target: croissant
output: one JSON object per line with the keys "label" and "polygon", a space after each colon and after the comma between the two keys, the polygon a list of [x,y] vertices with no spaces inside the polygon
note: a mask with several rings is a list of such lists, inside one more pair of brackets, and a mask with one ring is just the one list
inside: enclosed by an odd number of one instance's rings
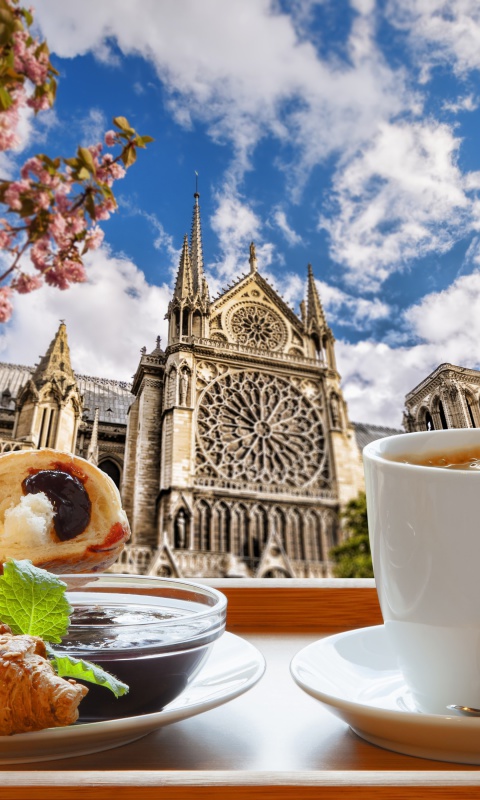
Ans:
{"label": "croissant", "polygon": [[78,720],[78,705],[88,691],[87,687],[77,683],[73,680],[59,677],[54,671],[47,657],[44,642],[38,637],[26,635],[13,635],[7,625],[0,625],[0,735],[8,735],[39,730],[50,727],[67,726]]}
{"label": "croissant", "polygon": [[34,565],[55,573],[104,571],[117,559],[130,533],[128,521],[122,507],[118,489],[107,474],[86,460],[66,453],[46,448],[37,451],[26,450],[0,455],[0,565],[10,558],[31,560]]}

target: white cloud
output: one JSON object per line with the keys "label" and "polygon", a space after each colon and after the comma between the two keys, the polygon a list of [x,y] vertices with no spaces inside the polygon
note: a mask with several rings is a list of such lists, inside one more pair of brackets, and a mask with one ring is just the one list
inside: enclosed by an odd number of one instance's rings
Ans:
{"label": "white cloud", "polygon": [[[456,161],[460,144],[451,129],[432,120],[419,123],[423,99],[403,67],[391,68],[377,44],[378,9],[371,0],[355,0],[350,30],[345,35],[342,59],[338,51],[329,54],[326,42],[322,57],[300,23],[314,10],[315,2],[294,2],[290,13],[280,13],[278,4],[265,0],[230,0],[227,8],[223,0],[141,1],[142,14],[130,0],[99,3],[93,0],[38,0],[36,16],[53,51],[65,59],[97,49],[114,39],[123,54],[140,54],[154,65],[166,91],[168,106],[177,123],[188,128],[201,119],[214,142],[231,144],[232,159],[224,179],[236,195],[246,170],[252,169],[252,155],[259,141],[270,136],[281,148],[275,165],[284,171],[290,199],[297,199],[314,167],[333,157],[338,163],[333,197],[338,201],[339,218],[326,224],[332,240],[331,253],[356,279],[360,271],[366,284],[380,282],[404,264],[433,251],[444,252],[462,230],[462,214],[472,202],[465,195]],[[408,0],[406,18],[426,17],[429,6],[435,9],[441,0]],[[276,221],[290,243],[298,242],[283,209],[276,209]],[[221,218],[226,212],[222,191],[214,223],[222,226]],[[398,25],[399,9],[392,4],[389,13]],[[225,273],[233,270],[230,245]]]}
{"label": "white cloud", "polygon": [[279,208],[274,211],[273,220],[284,236],[287,242],[291,246],[302,243],[302,237],[294,231],[288,223],[285,211]]}
{"label": "white cloud", "polygon": [[392,347],[387,344],[370,341],[364,341],[353,344],[340,341],[336,345],[338,365],[351,420],[373,422],[398,427],[401,423],[405,395],[417,385],[441,363],[449,363],[470,368],[479,368],[480,358],[478,343],[480,339],[480,269],[469,275],[460,276],[447,290],[426,295],[420,302],[408,308],[404,316],[418,342],[410,347]]}
{"label": "white cloud", "polygon": [[343,325],[362,330],[374,321],[387,318],[391,312],[390,306],[377,298],[365,298],[349,294],[336,287],[317,280],[317,286],[322,303],[326,310],[329,323],[339,322]]}
{"label": "white cloud", "polygon": [[193,118],[202,119],[209,127],[210,136],[216,141],[231,142],[236,156],[231,172],[239,179],[250,165],[250,157],[256,144],[265,136],[272,136],[280,142],[295,146],[298,151],[291,169],[301,181],[313,165],[330,154],[359,141],[367,141],[378,121],[412,106],[414,99],[406,89],[404,74],[388,67],[375,44],[373,23],[367,15],[357,14],[346,47],[346,59],[341,64],[336,54],[330,61],[319,57],[313,44],[296,34],[295,18],[304,3],[293,8],[293,16],[279,12],[277,4],[264,0],[245,3],[241,0],[230,0],[227,7],[222,0],[183,0],[180,4],[174,0],[142,0],[141,13],[129,0],[101,3],[91,0],[83,0],[81,6],[74,0],[37,0],[37,18],[52,50],[63,59],[96,50],[103,41],[115,39],[123,54],[141,54],[153,63],[169,94],[170,109],[179,124],[191,125]]}
{"label": "white cloud", "polygon": [[438,64],[444,67],[446,62],[450,62],[457,73],[463,74],[480,67],[480,6],[477,0],[389,0],[387,11],[391,22],[407,32],[416,54],[423,59],[423,70],[427,77],[431,68]]}
{"label": "white cloud", "polygon": [[478,98],[477,98],[472,94],[470,94],[459,98],[455,101],[444,101],[442,105],[443,109],[452,113],[456,114],[463,111],[469,112],[474,111],[478,108],[479,104]]}
{"label": "white cloud", "polygon": [[99,142],[103,143],[104,135],[106,131],[109,127],[105,113],[100,108],[91,108],[86,115],[80,122],[80,126],[82,142],[86,145],[93,145]]}
{"label": "white cloud", "polygon": [[332,238],[331,253],[333,258],[344,265],[351,280],[369,288],[377,288],[392,272],[403,269],[407,262],[434,252],[440,253],[449,250],[456,238],[474,224],[475,210],[466,193],[467,183],[456,163],[459,142],[448,126],[426,121],[413,123],[382,124],[371,144],[338,170],[335,178],[336,212],[331,218],[322,217],[321,225],[328,230]]}
{"label": "white cloud", "polygon": [[64,291],[46,287],[30,294],[15,297],[15,311],[10,324],[1,326],[0,341],[0,357],[3,361],[33,365],[46,350],[58,327],[59,319],[65,319],[72,355],[73,367],[78,373],[125,380],[130,380],[138,364],[140,348],[145,345],[148,351],[155,349],[155,336],[160,334],[166,343],[167,325],[163,316],[172,292],[169,288],[148,285],[141,271],[130,260],[112,257],[106,249],[102,248],[86,258],[89,281]]}
{"label": "white cloud", "polygon": [[441,292],[428,295],[405,312],[405,318],[412,327],[418,337],[439,348],[444,354],[443,361],[449,361],[454,358],[454,363],[466,366],[480,362],[479,342],[480,338],[480,269],[470,274],[461,276],[447,289]]}

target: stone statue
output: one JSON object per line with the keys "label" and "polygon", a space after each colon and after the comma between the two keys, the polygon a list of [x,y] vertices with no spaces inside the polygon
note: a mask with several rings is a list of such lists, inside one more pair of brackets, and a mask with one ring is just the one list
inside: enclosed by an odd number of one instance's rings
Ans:
{"label": "stone statue", "polygon": [[187,370],[183,370],[180,377],[180,406],[186,406],[187,402],[188,389],[189,381]]}
{"label": "stone statue", "polygon": [[336,394],[332,394],[330,400],[330,405],[332,424],[336,428],[340,427],[340,412],[338,400]]}

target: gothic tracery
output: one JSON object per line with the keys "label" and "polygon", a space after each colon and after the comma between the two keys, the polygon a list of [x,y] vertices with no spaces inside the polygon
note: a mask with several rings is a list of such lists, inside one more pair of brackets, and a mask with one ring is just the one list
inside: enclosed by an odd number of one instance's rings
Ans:
{"label": "gothic tracery", "polygon": [[281,347],[285,343],[287,336],[286,328],[279,316],[271,309],[255,303],[247,303],[234,309],[229,321],[231,331],[235,339],[241,344],[264,350],[275,350]]}
{"label": "gothic tracery", "polygon": [[318,409],[289,381],[283,378],[254,371],[237,371],[218,378],[205,390],[198,411],[198,442],[202,454],[197,463],[206,462],[214,468],[217,475],[228,479],[253,483],[305,486],[321,474],[325,457],[325,444],[323,423]]}

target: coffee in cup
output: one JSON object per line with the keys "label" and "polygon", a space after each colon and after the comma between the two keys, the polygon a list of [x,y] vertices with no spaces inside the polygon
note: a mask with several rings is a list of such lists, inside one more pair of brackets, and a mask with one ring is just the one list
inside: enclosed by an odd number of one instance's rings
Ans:
{"label": "coffee in cup", "polygon": [[419,710],[429,713],[450,714],[449,706],[456,705],[480,708],[480,469],[475,464],[480,458],[480,429],[453,429],[397,435],[372,442],[363,450],[369,528],[375,578],[387,636],[398,658],[399,666]]}

